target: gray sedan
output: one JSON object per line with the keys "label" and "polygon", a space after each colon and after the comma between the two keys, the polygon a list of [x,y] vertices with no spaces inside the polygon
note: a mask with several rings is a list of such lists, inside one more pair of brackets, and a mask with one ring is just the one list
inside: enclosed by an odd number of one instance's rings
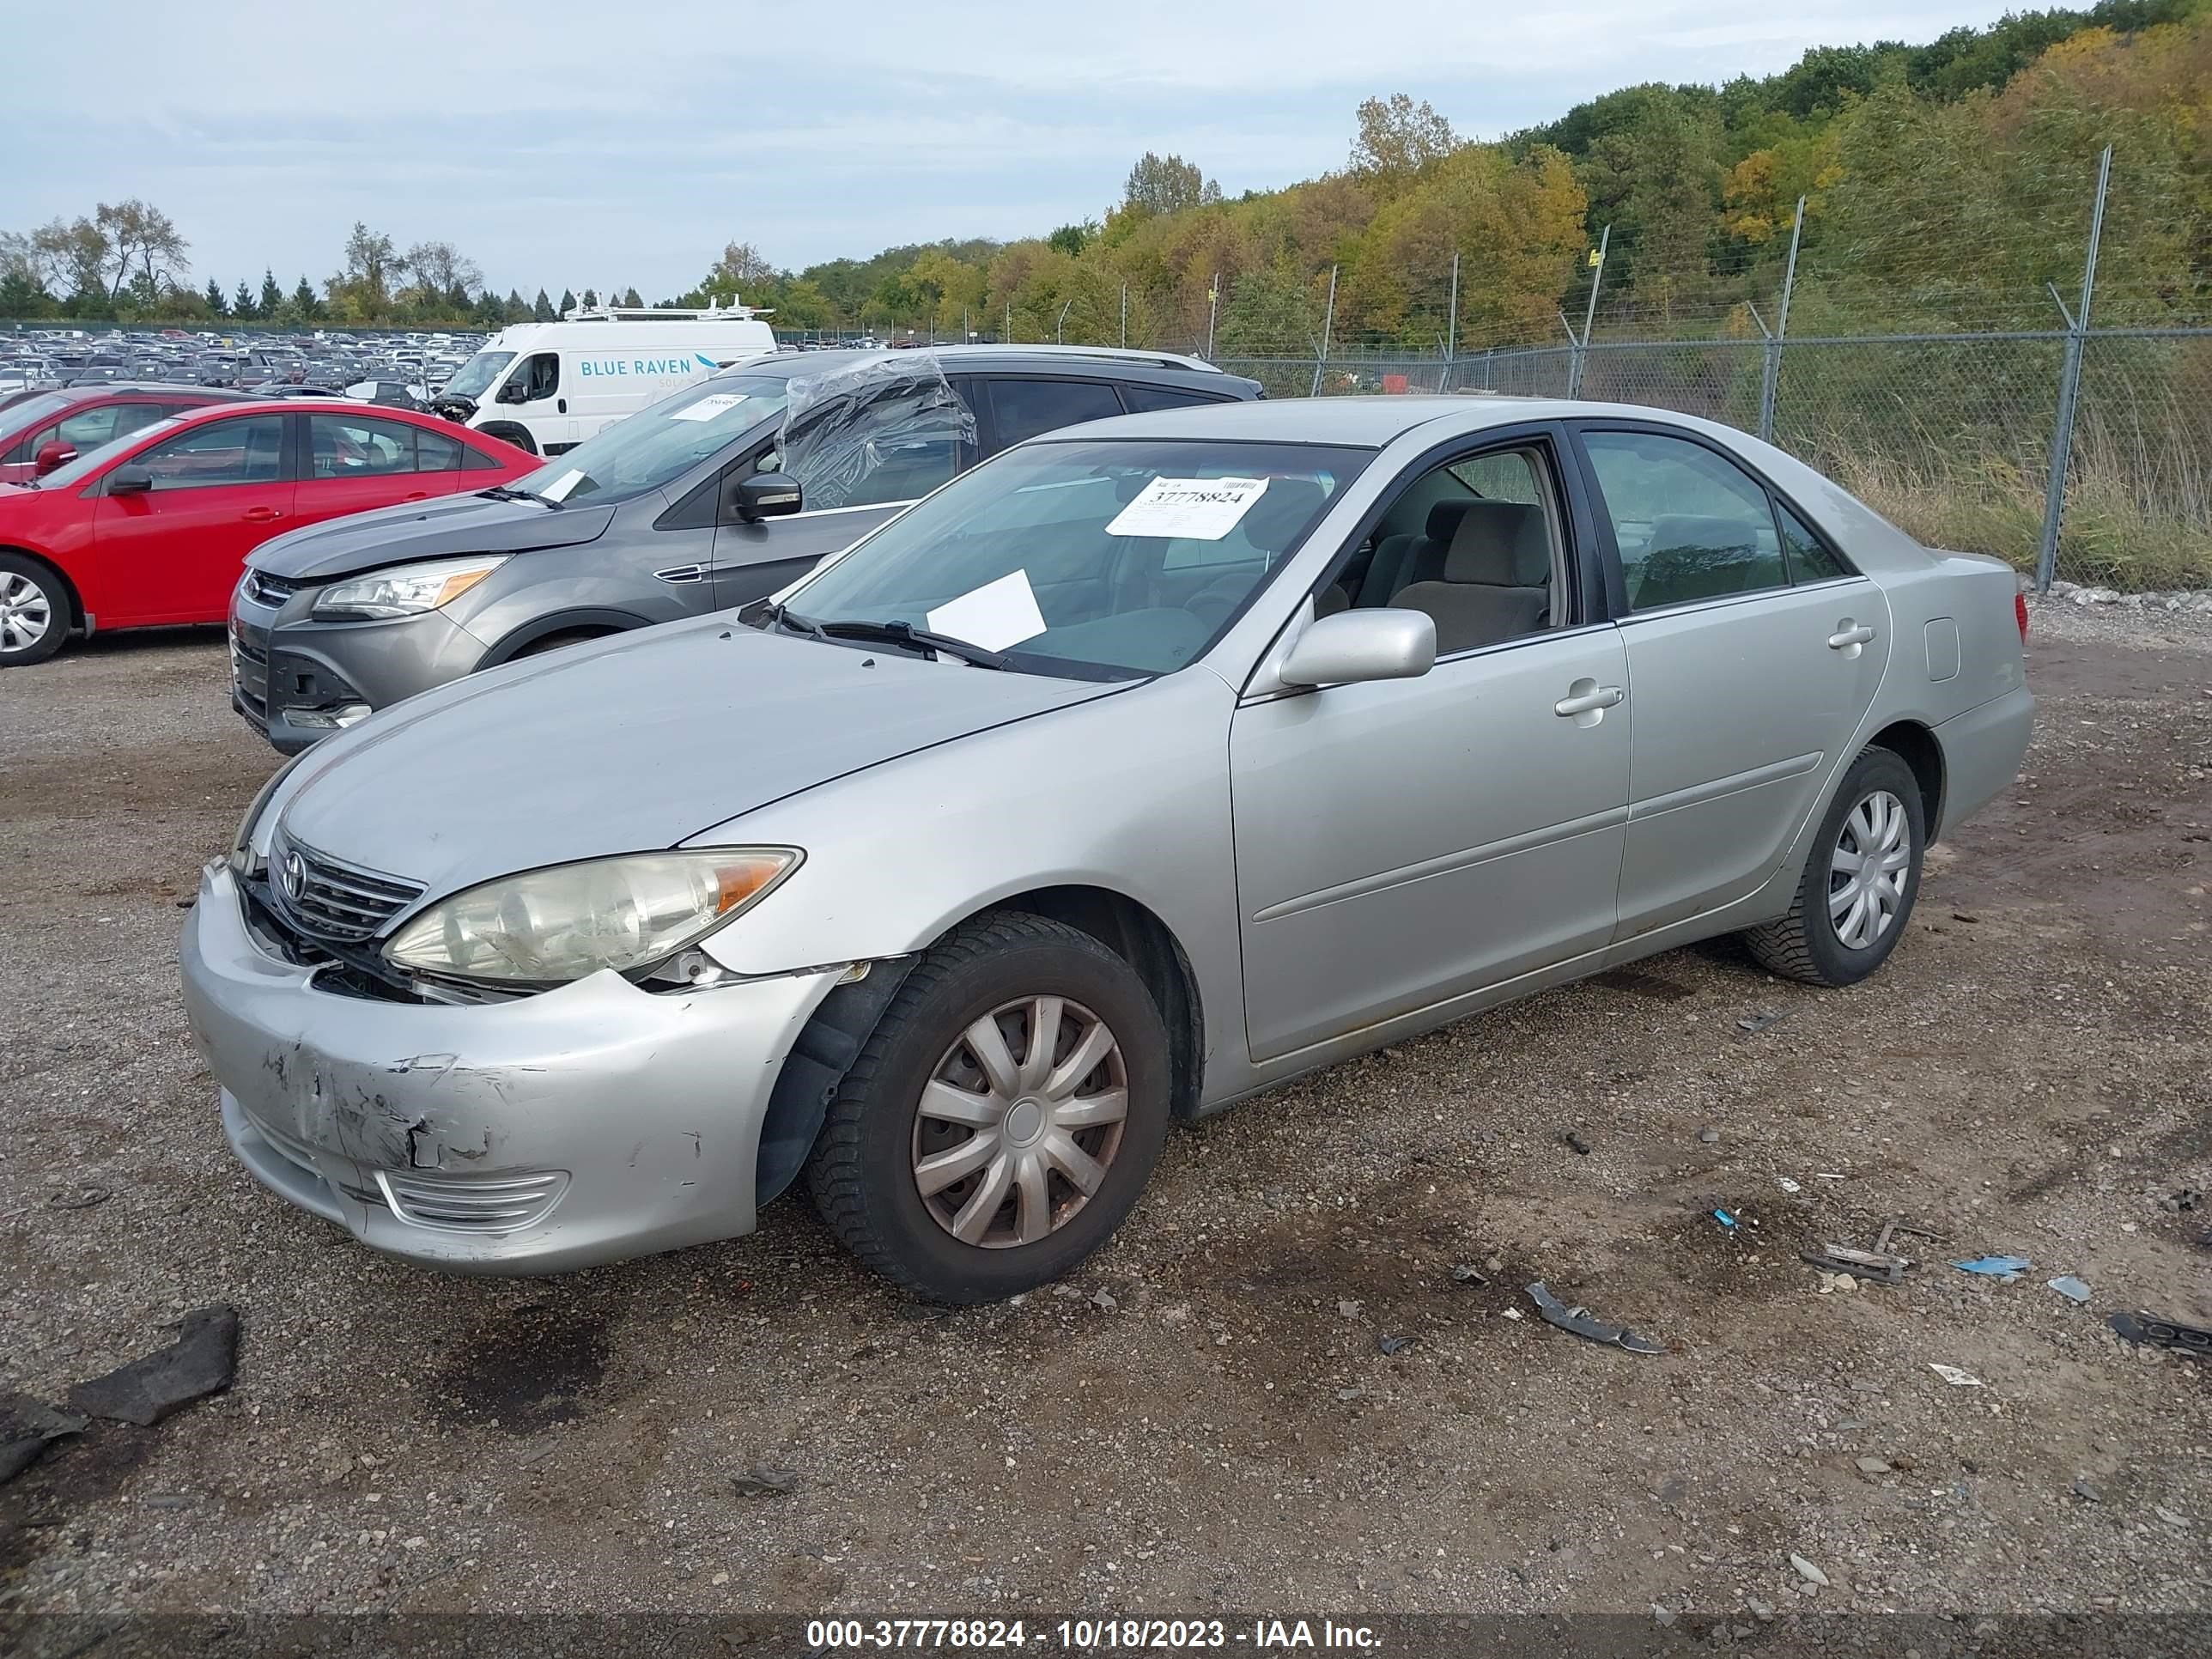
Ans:
{"label": "gray sedan", "polygon": [[1737,933],[1770,970],[1831,987],[1862,980],[1902,943],[1929,844],[2008,786],[2030,733],[2016,580],[1998,561],[1925,549],[1812,470],[1737,431],[1644,409],[1571,403],[1390,398],[1246,404],[1126,417],[1030,441],[939,490],[772,603],[580,647],[434,691],[334,738],[274,779],[204,884],[182,945],[187,1007],[218,1080],[230,1145],[264,1184],[382,1250],[453,1268],[527,1273],[582,1266],[747,1232],[759,1206],[798,1181],[859,1257],[919,1294],[956,1302],[1004,1297],[1068,1272],[1129,1213],[1172,1123],[1529,992],[1711,935]]}

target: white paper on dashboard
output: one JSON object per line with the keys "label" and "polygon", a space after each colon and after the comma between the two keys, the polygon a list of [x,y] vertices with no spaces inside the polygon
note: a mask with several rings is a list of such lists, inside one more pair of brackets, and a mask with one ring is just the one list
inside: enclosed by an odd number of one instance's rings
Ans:
{"label": "white paper on dashboard", "polygon": [[745,401],[746,394],[724,393],[708,396],[672,412],[668,419],[702,422],[710,421],[731,408]]}
{"label": "white paper on dashboard", "polygon": [[1162,477],[1155,477],[1104,529],[1108,535],[1167,538],[1213,541],[1221,539],[1237,525],[1267,488],[1267,478],[1226,477],[1203,479]]}
{"label": "white paper on dashboard", "polygon": [[563,501],[586,476],[582,470],[572,469],[564,473],[539,494],[546,500],[556,502]]}
{"label": "white paper on dashboard", "polygon": [[1046,626],[1024,569],[1018,569],[926,613],[927,629],[996,651],[1003,650],[1046,631]]}

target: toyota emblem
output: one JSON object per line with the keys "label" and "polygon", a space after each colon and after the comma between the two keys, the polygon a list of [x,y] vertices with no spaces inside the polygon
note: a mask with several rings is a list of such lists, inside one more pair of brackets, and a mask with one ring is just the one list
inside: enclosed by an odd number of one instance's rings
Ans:
{"label": "toyota emblem", "polygon": [[301,896],[306,884],[307,873],[304,860],[296,851],[287,853],[283,863],[281,876],[283,888],[287,897],[296,901]]}

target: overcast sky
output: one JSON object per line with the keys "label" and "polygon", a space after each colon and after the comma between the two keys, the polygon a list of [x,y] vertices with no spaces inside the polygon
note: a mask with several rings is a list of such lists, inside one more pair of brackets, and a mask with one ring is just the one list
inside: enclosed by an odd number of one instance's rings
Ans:
{"label": "overcast sky", "polygon": [[728,240],[748,240],[787,267],[945,235],[1013,237],[1104,213],[1136,155],[1149,148],[1196,161],[1232,196],[1343,165],[1361,99],[1401,90],[1432,101],[1463,136],[1490,137],[1549,118],[1595,94],[1646,80],[1714,82],[1784,68],[1808,46],[1891,38],[1917,41],[2002,14],[2005,0],[1553,0],[1547,5],[1464,0],[1116,0],[1112,5],[985,0],[931,8],[855,0],[768,9],[646,0],[383,0],[366,8],[303,8],[295,0],[227,0],[209,7],[105,0],[100,5],[11,8],[0,140],[9,157],[0,228],[20,229],[134,195],[167,210],[191,241],[195,279],[326,277],[356,218],[408,242],[447,239],[477,260],[496,288],[637,286],[648,301],[689,289]]}

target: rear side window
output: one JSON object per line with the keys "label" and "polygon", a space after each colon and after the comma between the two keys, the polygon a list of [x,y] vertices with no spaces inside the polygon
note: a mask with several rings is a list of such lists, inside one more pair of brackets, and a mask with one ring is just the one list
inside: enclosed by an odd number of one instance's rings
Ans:
{"label": "rear side window", "polygon": [[1126,381],[1121,387],[1122,400],[1130,412],[1149,412],[1228,401],[1219,397],[1180,388]]}
{"label": "rear side window", "polygon": [[417,455],[417,470],[425,472],[455,471],[461,467],[464,446],[453,438],[419,428],[409,428],[414,432]]}
{"label": "rear side window", "polygon": [[1019,379],[994,379],[988,381],[988,398],[999,446],[1005,448],[1038,434],[1074,424],[1117,416],[1124,411],[1112,386],[1096,382]]}
{"label": "rear side window", "polygon": [[415,428],[400,423],[375,419],[317,414],[309,419],[309,462],[307,477],[315,479],[355,478],[417,471]]}
{"label": "rear side window", "polygon": [[1613,530],[1631,609],[1647,611],[1692,601],[1784,587],[1789,583],[1772,504],[1764,487],[1718,453],[1688,440],[1647,432],[1586,432],[1583,442]]}
{"label": "rear side window", "polygon": [[1804,583],[1844,577],[1851,574],[1790,509],[1777,501],[1776,510],[1786,552],[1790,578],[1793,582]]}

